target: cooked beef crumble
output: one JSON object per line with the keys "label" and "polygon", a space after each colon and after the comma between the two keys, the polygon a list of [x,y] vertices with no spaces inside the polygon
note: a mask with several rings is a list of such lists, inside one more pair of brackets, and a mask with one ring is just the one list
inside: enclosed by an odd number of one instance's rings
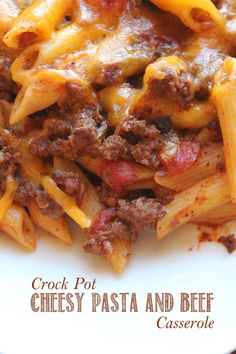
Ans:
{"label": "cooked beef crumble", "polygon": [[218,242],[224,245],[229,253],[233,253],[236,249],[236,239],[234,234],[231,234],[227,236],[221,236],[218,240]]}
{"label": "cooked beef crumble", "polygon": [[94,120],[90,117],[78,120],[74,128],[71,136],[70,137],[70,142],[72,147],[75,151],[77,154],[86,153],[93,157],[94,157],[98,156],[99,152],[99,148],[100,142],[98,135],[98,131]]}
{"label": "cooked beef crumble", "polygon": [[157,221],[161,219],[165,214],[161,204],[156,199],[141,197],[131,201],[120,199],[116,208],[110,208],[103,211],[99,212],[85,240],[84,247],[85,251],[95,254],[99,254],[103,255],[112,254],[113,251],[112,246],[112,240],[117,237],[123,239],[131,241],[135,241],[139,232],[155,228]]}
{"label": "cooked beef crumble", "polygon": [[194,97],[194,91],[192,81],[190,75],[182,71],[178,76],[174,70],[170,70],[165,73],[164,79],[152,79],[149,83],[150,90],[153,94],[163,98],[163,97],[171,100],[180,104],[182,108],[187,108]]}

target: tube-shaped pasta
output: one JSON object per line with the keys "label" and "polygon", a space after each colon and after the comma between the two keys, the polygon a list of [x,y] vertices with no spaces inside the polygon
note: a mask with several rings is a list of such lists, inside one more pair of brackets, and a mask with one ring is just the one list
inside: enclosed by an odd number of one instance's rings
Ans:
{"label": "tube-shaped pasta", "polygon": [[72,81],[77,80],[77,76],[70,70],[65,71],[53,70],[42,69],[37,71],[22,88],[16,98],[13,107],[10,118],[10,124],[14,124],[25,118],[27,116],[31,114],[44,109],[52,105],[57,102],[65,90],[65,83],[68,81]]}
{"label": "tube-shaped pasta", "polygon": [[236,59],[229,57],[225,59],[225,60],[221,68],[217,72],[214,78],[214,82],[215,84],[213,88],[211,98],[215,105],[217,109],[223,137],[224,145],[224,149],[226,165],[226,169],[229,181],[232,202],[236,204],[236,153],[235,155],[236,147],[236,103],[235,99],[236,89]]}
{"label": "tube-shaped pasta", "polygon": [[111,264],[116,272],[122,272],[126,266],[131,254],[131,246],[130,242],[120,238],[114,238],[116,239],[112,240],[113,252],[111,255],[107,255],[108,260]]}
{"label": "tube-shaped pasta", "polygon": [[14,195],[17,189],[18,185],[17,181],[11,176],[8,176],[6,184],[6,190],[0,200],[0,223],[2,219],[3,219],[11,205],[13,201]]}
{"label": "tube-shaped pasta", "polygon": [[3,39],[7,46],[15,49],[22,48],[33,43],[49,38],[49,37],[58,24],[60,23],[68,8],[70,7],[72,0],[37,0],[21,14],[19,16],[16,20],[12,29],[5,35]]}
{"label": "tube-shaped pasta", "polygon": [[227,203],[223,205],[221,205],[221,206],[211,210],[206,213],[202,214],[192,221],[195,223],[201,225],[212,226],[216,226],[221,225],[229,221],[235,220],[236,218],[236,205],[232,203]]}
{"label": "tube-shaped pasta", "polygon": [[23,76],[25,74],[21,72],[38,66],[51,63],[57,58],[64,54],[68,54],[73,52],[84,48],[88,40],[95,40],[104,33],[104,30],[95,24],[88,26],[84,28],[78,27],[75,23],[67,26],[56,32],[53,32],[50,38],[44,42],[36,43],[24,49],[14,62],[12,65],[11,70],[13,77],[16,81],[19,80],[19,76]]}
{"label": "tube-shaped pasta", "polygon": [[31,202],[29,206],[29,210],[30,216],[35,225],[39,226],[40,227],[51,234],[64,242],[69,245],[72,244],[72,239],[67,225],[65,221],[65,217],[63,216],[56,219],[54,219],[48,215],[42,213],[35,202]]}
{"label": "tube-shaped pasta", "polygon": [[[31,154],[28,150],[28,146],[29,142],[35,134],[35,132],[29,134],[21,140],[20,148],[20,153],[17,158],[17,162],[21,165],[22,175],[24,177],[32,183],[38,188],[41,182],[41,178],[45,175],[47,169],[45,165],[42,160],[38,157]],[[38,207],[36,203],[31,202],[28,208],[32,221],[38,226],[47,231],[54,236],[60,239],[64,242],[68,244],[72,244],[72,239],[70,233],[66,224],[64,215],[56,219],[55,219],[48,215],[43,214]]]}
{"label": "tube-shaped pasta", "polygon": [[89,228],[91,224],[91,220],[87,217],[77,205],[74,199],[70,197],[59,188],[50,176],[44,176],[41,181],[41,183],[45,190],[49,195],[52,199],[54,199],[57,203],[61,205],[64,211],[79,225],[83,228]]}
{"label": "tube-shaped pasta", "polygon": [[16,204],[12,204],[4,217],[0,222],[0,229],[4,231],[4,232],[12,237],[18,242],[29,250],[31,251],[35,250],[35,235],[33,223],[24,208],[21,207]]}
{"label": "tube-shaped pasta", "polygon": [[222,29],[224,28],[225,20],[214,5],[211,0],[167,0],[151,0],[155,5],[166,11],[171,12],[180,18],[183,23],[188,27],[195,31],[200,32],[206,30],[210,28],[214,25]]}
{"label": "tube-shaped pasta", "polygon": [[158,173],[155,173],[154,179],[157,184],[168,188],[177,191],[181,191],[186,189],[198,183],[202,180],[216,173],[218,168],[224,165],[224,157],[223,146],[220,144],[215,144],[202,148],[201,155],[195,163],[186,171],[182,173],[172,176],[159,176]]}
{"label": "tube-shaped pasta", "polygon": [[19,11],[14,1],[12,0],[0,0],[0,38],[10,29],[13,23],[13,22],[18,15]]}
{"label": "tube-shaped pasta", "polygon": [[184,224],[195,219],[200,215],[210,210],[230,201],[230,192],[226,174],[216,174],[187,189],[176,195],[173,201],[166,206],[166,215],[158,222],[157,229],[157,235],[158,239],[161,239],[169,233]]}

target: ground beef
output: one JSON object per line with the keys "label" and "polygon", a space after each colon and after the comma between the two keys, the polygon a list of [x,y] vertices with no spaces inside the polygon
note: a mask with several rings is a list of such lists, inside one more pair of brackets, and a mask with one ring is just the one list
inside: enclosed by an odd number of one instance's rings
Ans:
{"label": "ground beef", "polygon": [[64,192],[70,196],[75,195],[73,194],[78,194],[80,198],[83,194],[84,190],[84,185],[82,181],[80,181],[78,174],[66,169],[57,169],[53,171],[51,175],[54,180],[57,184]]}
{"label": "ground beef", "polygon": [[101,229],[96,232],[90,234],[85,238],[84,247],[85,251],[97,255],[112,255],[113,251],[112,240],[119,238],[129,241],[135,241],[137,238],[137,233],[130,230],[128,226],[120,221],[115,220],[107,224]]}
{"label": "ground beef", "polygon": [[224,245],[229,253],[231,253],[235,251],[236,249],[236,239],[234,234],[231,234],[227,236],[221,236],[218,240],[218,242]]}
{"label": "ground beef", "polygon": [[112,161],[110,160],[116,161],[121,158],[128,160],[131,158],[130,151],[130,147],[127,141],[121,137],[117,135],[111,135],[106,139],[102,145],[101,150],[103,157],[107,160]]}
{"label": "ground beef", "polygon": [[162,145],[161,141],[158,139],[152,140],[144,139],[132,147],[131,154],[135,161],[145,166],[156,170],[159,165],[158,153]]}
{"label": "ground beef", "polygon": [[12,168],[11,164],[7,161],[0,164],[0,178],[1,182],[9,175],[12,173]]}
{"label": "ground beef", "polygon": [[49,196],[45,191],[37,191],[37,195],[35,200],[42,213],[48,215],[53,218],[56,219],[57,219],[63,215],[64,214],[63,210],[59,204],[57,203],[52,199]]}
{"label": "ground beef", "polygon": [[14,95],[17,91],[17,86],[13,81],[11,77],[10,67],[12,63],[12,59],[0,56],[0,98],[7,100],[11,100],[12,96],[12,94]]}
{"label": "ground beef", "polygon": [[51,142],[49,148],[49,152],[50,156],[53,156],[72,161],[76,160],[77,154],[76,156],[76,152],[73,149],[69,140],[57,139],[56,140]]}
{"label": "ground beef", "polygon": [[51,136],[61,137],[69,135],[71,133],[72,127],[69,121],[54,118],[49,120],[48,119],[47,125],[48,131],[48,135]]}
{"label": "ground beef", "polygon": [[154,124],[148,124],[148,122],[144,120],[138,120],[134,118],[130,118],[122,121],[120,127],[120,134],[131,133],[139,137],[141,137],[149,139],[154,139],[159,137],[160,136],[160,132]]}
{"label": "ground beef", "polygon": [[106,64],[103,64],[103,65],[97,74],[95,79],[95,83],[104,86],[109,86],[113,85],[118,84],[122,81],[122,71],[121,71],[116,63],[111,63]]}
{"label": "ground beef", "polygon": [[0,164],[7,161],[13,160],[18,154],[18,143],[17,138],[14,134],[9,132],[5,129],[2,129],[0,133]]}
{"label": "ground beef", "polygon": [[92,120],[97,124],[101,124],[104,120],[104,119],[100,113],[100,108],[99,106],[94,104],[95,105],[88,105],[79,109],[76,113],[77,115],[75,123],[81,120],[88,119]]}
{"label": "ground beef", "polygon": [[187,109],[194,97],[194,93],[192,81],[190,75],[184,72],[177,74],[175,70],[171,70],[171,68],[167,68],[167,71],[164,79],[153,79],[149,81],[150,92],[154,95],[164,98],[168,99],[177,103],[183,108]]}
{"label": "ground beef", "polygon": [[29,145],[29,149],[31,153],[37,155],[41,157],[48,157],[51,155],[49,154],[50,140],[49,142],[46,138],[44,139],[39,139],[31,141]]}
{"label": "ground beef", "polygon": [[86,153],[93,157],[97,157],[99,153],[100,141],[98,137],[98,131],[94,120],[88,117],[83,119],[78,120],[76,125],[70,137],[70,142],[77,154]]}
{"label": "ground beef", "polygon": [[34,186],[31,182],[25,181],[23,180],[20,184],[16,192],[14,197],[14,201],[22,206],[27,207],[32,200],[33,199],[36,197],[37,193],[37,192]]}
{"label": "ground beef", "polygon": [[102,231],[94,234],[89,234],[85,239],[83,247],[85,251],[91,253],[95,255],[112,255],[113,251],[112,242]]}
{"label": "ground beef", "polygon": [[119,199],[117,208],[111,208],[100,211],[95,218],[95,221],[91,228],[90,232],[86,237],[84,245],[85,251],[95,254],[106,255],[111,255],[113,251],[112,242],[113,238],[119,238],[133,242],[135,241],[139,232],[145,231],[156,227],[157,221],[165,215],[161,205],[157,200],[149,198],[141,197],[131,201]]}
{"label": "ground beef", "polygon": [[53,156],[72,161],[76,160],[76,153],[73,149],[69,140],[57,139],[53,141],[47,140],[45,137],[44,139],[40,139],[32,141],[29,145],[29,149],[31,153],[45,158],[48,157]]}
{"label": "ground beef", "polygon": [[142,232],[151,229],[155,228],[158,220],[162,218],[165,214],[164,210],[162,209],[162,205],[154,199],[144,198],[146,197],[141,197],[137,199],[132,201],[123,200],[119,200],[118,205],[118,210],[117,215],[121,220],[126,222],[129,226],[132,231],[137,232]]}

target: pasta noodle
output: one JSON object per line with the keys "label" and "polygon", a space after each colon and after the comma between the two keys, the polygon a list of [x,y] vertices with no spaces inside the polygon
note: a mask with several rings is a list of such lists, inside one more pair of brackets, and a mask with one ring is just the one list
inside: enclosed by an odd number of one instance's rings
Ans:
{"label": "pasta noodle", "polygon": [[224,142],[224,149],[226,164],[227,173],[229,180],[232,202],[236,204],[236,159],[235,155],[236,141],[236,128],[235,121],[236,107],[235,100],[236,78],[236,60],[232,58],[226,58],[222,66],[216,74],[215,79],[215,85],[212,92],[212,99],[215,104],[217,108],[222,131]]}
{"label": "pasta noodle", "polygon": [[[57,102],[62,95],[65,91],[65,84],[67,81],[76,81],[77,77],[72,72],[68,71],[64,71],[46,70],[43,69],[34,75],[31,82],[27,83],[23,86],[16,99],[14,103],[10,118],[10,123],[14,124],[23,119],[27,116],[31,114],[39,111],[44,109]],[[80,79],[80,83],[84,84]]]}
{"label": "pasta noodle", "polygon": [[173,201],[167,206],[166,215],[158,224],[157,229],[157,235],[160,240],[169,233],[184,224],[195,219],[200,215],[225,203],[230,202],[230,197],[229,188],[226,175],[224,174],[218,174],[208,178],[176,195]]}
{"label": "pasta noodle", "polygon": [[47,215],[42,213],[35,202],[31,202],[29,206],[29,210],[30,216],[34,224],[40,227],[54,236],[58,238],[67,244],[70,245],[72,244],[72,239],[64,218],[65,217],[62,217],[55,219]]}
{"label": "pasta noodle", "polygon": [[34,227],[32,222],[29,216],[25,210],[21,207],[13,203],[8,210],[6,214],[0,223],[0,229],[12,237],[23,246],[27,248],[28,250],[33,251],[35,250],[35,236]]}
{"label": "pasta noodle", "polygon": [[71,0],[36,0],[33,4],[22,13],[19,16],[14,23],[13,27],[4,37],[4,42],[10,47],[16,49],[24,47],[29,44],[42,40],[47,39],[55,28],[60,22],[71,4]]}
{"label": "pasta noodle", "polygon": [[18,9],[13,0],[1,0],[0,3],[0,37],[2,38],[4,34],[5,33],[10,29],[13,23],[13,22],[18,15]]}
{"label": "pasta noodle", "polygon": [[223,205],[222,205],[203,214],[193,220],[193,222],[200,225],[215,226],[221,225],[229,221],[235,220],[236,216],[236,208],[235,204],[231,203],[227,203]]}
{"label": "pasta noodle", "polygon": [[212,26],[212,22],[216,24],[218,27],[222,28],[225,22],[223,18],[210,0],[187,0],[183,1],[179,0],[172,0],[168,1],[162,0],[152,0],[153,3],[158,6],[164,10],[169,11],[177,15],[183,22],[187,26],[196,31],[202,31],[207,29]]}
{"label": "pasta noodle", "polygon": [[189,168],[186,172],[172,176],[159,176],[157,172],[154,178],[157,184],[161,185],[170,189],[177,191],[181,191],[186,189],[198,183],[202,180],[216,173],[218,168],[222,168],[224,165],[224,155],[222,146],[220,144],[216,144],[208,147],[202,150],[202,155],[193,166]]}

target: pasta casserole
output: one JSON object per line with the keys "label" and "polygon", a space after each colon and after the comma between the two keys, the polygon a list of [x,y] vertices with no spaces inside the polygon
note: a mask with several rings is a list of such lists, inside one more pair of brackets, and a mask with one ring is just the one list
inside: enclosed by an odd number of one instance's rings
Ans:
{"label": "pasta casserole", "polygon": [[219,224],[236,218],[236,58],[236,3],[232,0],[45,0],[28,1],[0,0],[0,229],[14,238],[29,250],[35,250],[35,226],[40,227],[68,244],[72,242],[66,219],[67,215],[84,230],[84,251],[106,257],[116,271],[122,271],[127,263],[133,243],[141,232],[157,228],[157,238],[160,239],[187,222]]}

